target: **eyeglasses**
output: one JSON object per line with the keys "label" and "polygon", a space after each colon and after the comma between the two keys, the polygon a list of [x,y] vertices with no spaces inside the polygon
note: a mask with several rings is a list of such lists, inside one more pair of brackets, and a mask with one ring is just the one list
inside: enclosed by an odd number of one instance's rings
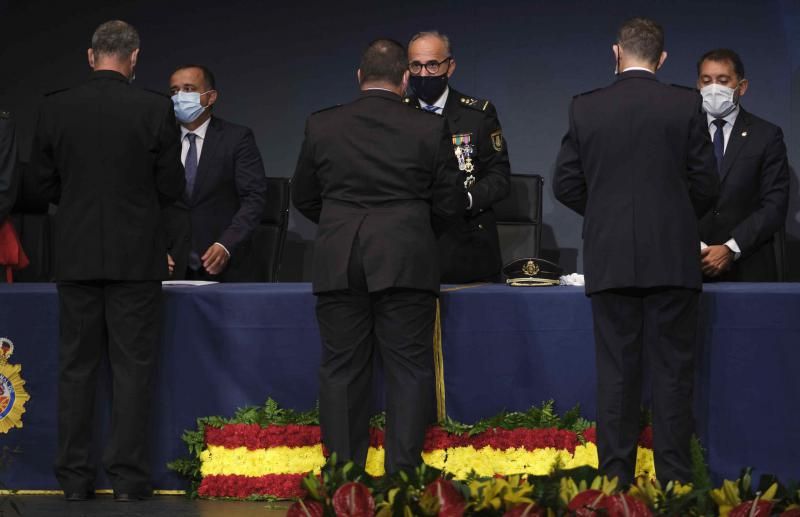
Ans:
{"label": "eyeglasses", "polygon": [[449,68],[449,63],[452,59],[452,57],[448,57],[440,62],[434,60],[423,63],[416,61],[409,63],[408,68],[411,74],[417,75],[417,74],[421,73],[423,66],[430,74],[434,74],[438,73],[441,66],[442,65],[447,62]]}

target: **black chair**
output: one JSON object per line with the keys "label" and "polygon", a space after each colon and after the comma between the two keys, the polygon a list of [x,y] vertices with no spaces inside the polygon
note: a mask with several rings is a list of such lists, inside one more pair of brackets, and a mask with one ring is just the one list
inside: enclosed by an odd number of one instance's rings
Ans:
{"label": "black chair", "polygon": [[287,232],[289,216],[290,178],[275,178],[267,177],[267,200],[264,213],[260,224],[255,230],[252,238],[253,254],[258,263],[254,269],[257,274],[254,280],[264,282],[277,282],[280,269],[283,250]]}
{"label": "black chair", "polygon": [[502,259],[504,265],[515,259],[526,257],[538,257],[540,253],[542,226],[542,192],[544,180],[540,175],[531,175],[511,174],[510,195],[504,200],[494,205],[493,209],[495,213],[499,237]]}

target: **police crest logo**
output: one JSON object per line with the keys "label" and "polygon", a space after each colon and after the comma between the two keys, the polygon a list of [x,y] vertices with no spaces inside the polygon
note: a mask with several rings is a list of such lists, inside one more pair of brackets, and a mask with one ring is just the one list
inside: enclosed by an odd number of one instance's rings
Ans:
{"label": "police crest logo", "polygon": [[21,375],[21,365],[14,365],[7,363],[14,351],[14,345],[10,339],[3,337],[0,341],[0,433],[6,433],[14,427],[23,427],[22,416],[25,411],[25,403],[30,399],[24,388],[25,382]]}
{"label": "police crest logo", "polygon": [[503,144],[502,133],[501,129],[493,132],[490,136],[492,143],[493,149],[498,152],[502,150]]}

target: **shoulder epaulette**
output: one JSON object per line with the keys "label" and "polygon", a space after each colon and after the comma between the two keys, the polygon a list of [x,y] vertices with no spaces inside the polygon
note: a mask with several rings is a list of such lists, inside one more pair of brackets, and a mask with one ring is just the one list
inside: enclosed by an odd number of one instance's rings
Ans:
{"label": "shoulder epaulette", "polygon": [[467,96],[463,96],[459,98],[459,103],[463,106],[471,108],[480,111],[485,111],[490,105],[490,101],[486,100],[478,99],[471,97]]}
{"label": "shoulder epaulette", "polygon": [[62,88],[60,89],[54,90],[46,93],[43,95],[48,96],[54,95],[68,90],[70,89],[68,88]]}
{"label": "shoulder epaulette", "polygon": [[598,91],[602,89],[603,88],[598,88],[591,90],[581,93],[574,95],[573,98],[575,98],[591,94]]}
{"label": "shoulder epaulette", "polygon": [[342,106],[341,104],[337,104],[337,105],[332,106],[318,110],[312,113],[311,115],[314,115],[341,107]]}
{"label": "shoulder epaulette", "polygon": [[417,109],[420,109],[420,104],[414,98],[410,97],[404,97],[402,101],[403,103],[408,105]]}
{"label": "shoulder epaulette", "polygon": [[692,86],[688,86],[677,84],[671,84],[672,87],[688,90],[695,92],[697,92],[697,88]]}
{"label": "shoulder epaulette", "polygon": [[0,119],[8,119],[12,118],[12,116],[10,112],[6,111],[0,111]]}

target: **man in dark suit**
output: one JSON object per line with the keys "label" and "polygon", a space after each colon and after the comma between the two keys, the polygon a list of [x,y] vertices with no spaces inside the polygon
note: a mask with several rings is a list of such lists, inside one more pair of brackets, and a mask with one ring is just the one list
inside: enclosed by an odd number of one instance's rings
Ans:
{"label": "man in dark suit", "polygon": [[427,424],[434,413],[434,383],[432,345],[436,298],[439,288],[439,270],[435,256],[436,243],[431,216],[445,222],[463,213],[463,194],[444,119],[406,107],[400,99],[408,78],[405,49],[394,40],[378,39],[364,51],[357,74],[361,90],[360,98],[348,104],[315,113],[308,119],[294,179],[292,197],[297,210],[319,225],[313,259],[313,292],[318,296],[317,316],[323,341],[322,363],[320,369],[320,419],[324,444],[342,459],[351,459],[364,466],[369,445],[373,354],[377,350],[384,364],[386,393],[386,471],[390,473],[418,466]]}
{"label": "man in dark suit", "polygon": [[699,258],[697,219],[712,206],[718,187],[713,151],[701,112],[701,99],[695,90],[661,84],[654,75],[665,59],[662,28],[650,19],[634,18],[621,25],[614,48],[619,74],[614,84],[573,98],[569,114],[569,127],[558,156],[553,185],[556,198],[583,216],[584,262],[587,295],[591,297],[595,332],[598,388],[597,438],[601,472],[628,484],[633,480],[640,420],[642,352],[646,346],[652,377],[654,440],[656,471],[659,480],[689,481],[693,363],[699,294],[702,286]]}
{"label": "man in dark suit", "polygon": [[112,381],[111,433],[102,459],[117,500],[128,501],[151,496],[148,440],[153,378],[161,315],[161,282],[168,274],[166,241],[160,219],[161,206],[178,198],[184,189],[178,128],[170,98],[130,86],[139,53],[139,36],[135,29],[123,21],[109,21],[96,28],[87,57],[93,72],[87,83],[48,95],[41,107],[32,154],[32,165],[45,196],[59,205],[55,220],[55,266],[60,308],[58,456],[55,467],[56,476],[68,500],[83,500],[94,496],[95,469],[91,455],[93,413],[98,369],[104,354],[108,354]]}
{"label": "man in dark suit", "polygon": [[703,248],[701,253],[703,273],[710,279],[728,281],[777,281],[778,275],[773,238],[776,232],[784,227],[788,206],[790,179],[786,149],[780,128],[745,111],[738,101],[747,91],[749,83],[745,76],[744,66],[738,54],[729,49],[715,49],[704,54],[698,62],[698,86],[703,96],[708,128],[714,144],[721,184],[720,195],[715,207],[700,220],[700,236]]}
{"label": "man in dark suit", "polygon": [[182,160],[186,173],[186,189],[180,201],[164,210],[170,255],[175,262],[174,279],[196,279],[230,281],[254,281],[256,264],[251,244],[251,237],[263,214],[266,201],[266,179],[262,160],[251,130],[211,115],[218,98],[214,76],[208,68],[202,65],[185,65],[177,69],[170,78],[170,88],[177,118],[181,125]]}
{"label": "man in dark suit", "polygon": [[499,279],[502,262],[495,216],[491,206],[507,197],[509,191],[510,167],[507,148],[495,107],[488,101],[465,95],[449,87],[448,83],[456,68],[448,37],[435,31],[418,33],[411,38],[408,49],[411,95],[403,100],[412,106],[441,115],[447,119],[451,134],[451,145],[462,173],[467,211],[459,223],[439,237],[438,246],[443,283],[463,283],[479,281],[495,281]]}

